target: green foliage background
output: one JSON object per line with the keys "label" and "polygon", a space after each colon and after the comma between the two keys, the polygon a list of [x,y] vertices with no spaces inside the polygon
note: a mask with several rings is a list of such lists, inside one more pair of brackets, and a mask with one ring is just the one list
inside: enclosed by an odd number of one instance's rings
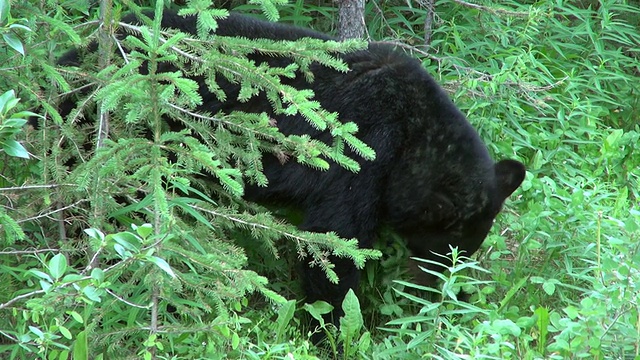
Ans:
{"label": "green foliage background", "polygon": [[[0,106],[0,195],[0,357],[9,359],[220,358],[264,359],[277,358],[412,359],[416,358],[573,359],[640,359],[640,275],[638,189],[639,168],[640,6],[637,2],[611,1],[466,2],[461,0],[425,1],[367,1],[365,18],[370,39],[392,41],[419,58],[465,112],[497,158],[516,158],[528,165],[527,179],[505,208],[480,252],[469,261],[456,263],[437,290],[413,285],[406,269],[407,250],[393,233],[384,232],[378,245],[383,258],[367,262],[360,291],[347,297],[343,306],[347,314],[336,330],[327,325],[328,343],[318,348],[310,343],[304,317],[317,316],[327,308],[292,302],[300,293],[296,272],[297,253],[311,254],[331,273],[326,257],[330,251],[359,261],[377,256],[331,235],[306,233],[239,198],[244,181],[261,182],[259,151],[290,155],[309,165],[324,169],[328,157],[349,168],[355,164],[342,153],[345,144],[373,157],[350,128],[315,106],[306,94],[282,87],[278,80],[296,69],[258,69],[241,57],[255,49],[296,55],[295,65],[303,69],[310,59],[341,67],[331,54],[362,46],[314,43],[288,44],[228,39],[209,40],[205,30],[221,12],[211,12],[201,28],[205,42],[194,42],[184,35],[129,28],[143,37],[126,43],[138,51],[122,69],[109,56],[96,59],[97,66],[76,70],[56,67],[55,60],[68,49],[98,38],[98,8],[81,1],[12,3],[0,0],[0,92],[5,105]],[[270,93],[277,110],[299,112],[317,126],[340,130],[330,147],[299,136],[286,138],[274,131],[266,115],[192,113],[199,100],[194,84],[183,76],[199,69],[215,69],[226,78],[225,66],[240,74],[248,97],[259,89]],[[336,11],[332,2],[230,2],[212,4],[329,32],[335,28]],[[140,77],[136,70],[140,61],[165,57],[179,64],[168,85],[153,76]],[[80,95],[80,106],[64,120],[55,111],[59,94],[74,93],[83,81],[96,86]],[[78,128],[78,121],[107,111],[112,141],[94,136],[94,123]],[[192,132],[173,132],[160,121],[163,114],[180,117]],[[43,129],[19,129],[34,108],[47,119]],[[113,19],[139,7],[124,0],[106,8]],[[204,169],[216,176],[220,185],[212,185],[195,176]],[[185,4],[202,12],[211,5],[205,0]],[[31,160],[20,159],[17,144],[31,152]],[[460,288],[472,295],[467,303],[456,299]],[[71,171],[63,164],[71,158],[82,160]],[[138,136],[145,129],[152,129],[153,142]],[[277,215],[292,215],[284,209],[271,209]],[[179,154],[177,163],[168,161],[169,153]],[[191,68],[178,59],[192,56]],[[144,4],[159,11],[163,2]]]}

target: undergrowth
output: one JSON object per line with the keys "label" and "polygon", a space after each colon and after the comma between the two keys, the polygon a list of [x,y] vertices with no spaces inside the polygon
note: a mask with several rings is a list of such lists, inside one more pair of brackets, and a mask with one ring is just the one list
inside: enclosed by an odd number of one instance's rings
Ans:
{"label": "undergrowth", "polygon": [[[451,249],[457,260],[436,289],[418,285],[407,269],[410,254],[397,235],[382,231],[377,247],[383,257],[366,262],[359,291],[348,295],[343,305],[346,316],[337,328],[329,323],[319,330],[306,328],[307,319],[328,311],[326,305],[301,302],[296,259],[301,248],[322,258],[327,248],[335,248],[360,262],[376,253],[362,253],[339,238],[297,231],[295,213],[238,202],[242,176],[261,182],[256,152],[274,150],[264,137],[298,153],[309,165],[323,167],[319,154],[328,151],[301,138],[285,138],[271,131],[268,117],[204,114],[221,124],[217,129],[206,128],[186,109],[199,101],[192,82],[176,80],[180,88],[167,90],[163,82],[146,82],[160,105],[175,93],[174,108],[148,107],[150,95],[125,80],[137,74],[121,70],[103,59],[104,71],[71,72],[55,67],[55,59],[73,46],[85,46],[98,32],[98,9],[73,1],[12,3],[0,0],[0,67],[0,195],[0,358],[87,359],[140,358],[341,359],[640,359],[640,277],[639,144],[640,6],[636,1],[541,1],[535,2],[367,1],[365,15],[369,39],[392,42],[418,58],[448,91],[488,145],[495,158],[515,158],[527,164],[527,176],[521,188],[509,200],[480,251],[471,260]],[[329,32],[335,30],[336,12],[333,2],[236,2],[215,4]],[[250,84],[281,95],[277,71],[254,68],[241,58],[253,45],[276,50],[279,44],[237,42],[235,54],[219,52],[220,59],[237,64]],[[202,135],[197,141],[184,132],[157,132],[153,144],[138,139],[140,110],[152,123],[171,110],[187,119]],[[85,115],[107,112],[120,139],[114,142],[104,139],[108,151],[82,148]],[[152,25],[128,30],[146,34],[141,42],[129,68],[134,70],[140,61],[170,54]],[[195,59],[205,59],[213,48],[170,32],[161,37]],[[80,106],[64,119],[56,112],[59,94],[72,92],[81,95]],[[22,127],[35,109],[57,128],[54,133]],[[203,169],[215,173],[220,183],[211,189],[192,176]],[[324,45],[307,43],[317,57],[336,67]],[[123,0],[112,8],[114,18],[138,6]],[[74,91],[77,80],[92,82],[96,90]],[[318,348],[309,337],[318,330],[328,339]],[[318,109],[307,108],[312,122],[326,115]],[[303,94],[291,94],[302,110],[307,104]],[[187,2],[196,9],[208,8],[208,2]],[[269,86],[257,80],[256,73],[273,80]],[[172,163],[170,153],[181,153],[181,162]],[[143,3],[159,11],[164,3]],[[80,167],[69,166],[69,159],[79,159]],[[229,156],[211,155],[212,148]]]}

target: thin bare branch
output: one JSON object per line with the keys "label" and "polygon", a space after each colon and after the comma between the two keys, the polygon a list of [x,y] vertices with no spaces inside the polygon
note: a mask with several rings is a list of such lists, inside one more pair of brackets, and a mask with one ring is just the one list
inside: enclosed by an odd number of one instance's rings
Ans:
{"label": "thin bare branch", "polygon": [[462,0],[452,0],[456,3],[463,6],[480,10],[496,14],[500,14],[518,17],[528,17],[530,13],[524,12],[518,12],[507,10],[506,9],[489,7],[472,3],[467,2]]}
{"label": "thin bare branch", "polygon": [[21,250],[10,250],[0,251],[0,256],[5,255],[23,255],[34,254],[51,252],[54,253],[60,253],[60,249],[50,248],[46,248],[48,249],[43,249]]}
{"label": "thin bare branch", "polygon": [[80,204],[89,200],[87,199],[83,199],[74,203],[43,214],[42,214],[32,217],[24,219],[18,220],[17,223],[22,223],[28,221],[34,220],[45,217],[48,217],[54,214],[79,205]]}
{"label": "thin bare branch", "polygon": [[39,189],[48,189],[61,187],[68,186],[76,186],[78,185],[70,184],[44,184],[40,185],[25,185],[16,187],[0,188],[0,192],[11,192],[28,190]]}

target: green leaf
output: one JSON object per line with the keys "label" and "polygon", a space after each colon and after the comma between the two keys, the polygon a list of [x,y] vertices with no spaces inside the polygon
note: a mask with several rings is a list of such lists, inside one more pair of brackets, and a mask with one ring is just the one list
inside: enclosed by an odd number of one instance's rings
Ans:
{"label": "green leaf", "polygon": [[608,150],[614,150],[617,146],[618,143],[620,139],[624,133],[624,130],[620,129],[617,129],[613,131],[606,137],[604,144],[604,148]]}
{"label": "green leaf", "polygon": [[59,330],[62,335],[67,339],[71,340],[72,339],[72,335],[70,331],[65,327],[63,325],[59,325]]}
{"label": "green leaf", "polygon": [[40,280],[39,283],[42,289],[46,292],[47,292],[52,288],[53,284],[50,282],[46,280]]}
{"label": "green leaf", "polygon": [[140,226],[137,226],[134,224],[131,225],[132,227],[141,238],[145,239],[153,232],[153,228],[151,224],[146,223]]}
{"label": "green leaf", "polygon": [[84,330],[79,332],[74,343],[73,348],[73,360],[88,360],[88,347],[86,331]]}
{"label": "green leaf", "polygon": [[0,0],[0,25],[4,24],[6,23],[10,13],[11,5],[11,0]]}
{"label": "green leaf", "polygon": [[30,331],[40,338],[44,338],[44,333],[38,328],[34,326],[29,326]]}
{"label": "green leaf", "polygon": [[[202,224],[211,229],[213,229],[211,222],[198,211],[192,208],[189,204],[197,201],[191,198],[181,197],[171,199],[170,204],[171,206],[175,206],[179,208],[187,214],[191,215],[191,216]],[[198,250],[204,253],[205,251],[202,247],[197,244],[194,244]],[[215,201],[210,200],[211,204]]]}
{"label": "green leaf", "polygon": [[363,321],[359,301],[352,289],[349,289],[342,303],[342,308],[345,315],[340,320],[340,329],[341,335],[346,339],[354,339],[359,333],[363,325]]}
{"label": "green leaf", "polygon": [[76,274],[70,273],[72,274],[68,274],[63,277],[62,276],[62,281],[65,282],[75,282],[79,281],[83,279],[83,276]]}
{"label": "green leaf", "polygon": [[330,313],[334,307],[330,304],[324,301],[317,301],[312,304],[306,303],[303,307],[311,316],[319,322],[322,327],[324,326],[324,319],[322,315]]}
{"label": "green leaf", "polygon": [[624,227],[627,232],[632,233],[638,230],[640,227],[631,216],[624,221]]}
{"label": "green leaf", "polygon": [[544,282],[542,286],[544,291],[549,295],[553,295],[555,291],[555,281],[551,281],[555,279],[550,279],[552,280],[546,281]]}
{"label": "green leaf", "polygon": [[103,282],[105,277],[104,272],[102,269],[98,268],[94,268],[91,272],[91,278],[96,280],[99,282]]}
{"label": "green leaf", "polygon": [[134,234],[130,232],[122,232],[114,234],[107,235],[106,239],[109,240],[111,239],[126,249],[134,253],[138,253],[141,245],[141,239]]}
{"label": "green leaf", "polygon": [[99,291],[94,287],[92,286],[88,286],[84,288],[83,287],[82,292],[86,297],[92,301],[97,302],[101,302],[101,299]]}
{"label": "green leaf", "polygon": [[296,300],[289,300],[279,309],[278,313],[278,317],[276,321],[277,327],[276,332],[276,336],[277,342],[283,342],[283,336],[288,325],[294,315]]}
{"label": "green leaf", "polygon": [[77,312],[72,310],[73,311],[68,311],[67,314],[68,314],[77,322],[81,324],[85,323],[81,315]]}
{"label": "green leaf", "polygon": [[535,315],[537,315],[537,322],[536,324],[538,328],[539,332],[538,350],[540,353],[544,353],[544,350],[547,343],[548,327],[550,323],[549,316],[549,312],[547,308],[543,307],[538,307],[535,311]]}
{"label": "green leaf", "polygon": [[590,311],[591,311],[594,305],[594,299],[590,298],[591,297],[586,297],[580,301],[580,303],[582,307],[582,309],[586,309]]}
{"label": "green leaf", "polygon": [[18,142],[15,140],[7,139],[2,142],[2,149],[9,155],[15,157],[23,158],[27,159],[29,158],[29,154],[25,148]]}
{"label": "green leaf", "polygon": [[4,34],[3,35],[4,41],[12,48],[19,53],[24,56],[25,54],[23,45],[20,40],[15,34],[11,33],[6,33]]}
{"label": "green leaf", "polygon": [[30,28],[24,25],[19,24],[15,23],[12,24],[8,26],[9,29],[21,29],[25,31],[33,31]]}
{"label": "green leaf", "polygon": [[27,120],[20,118],[21,117],[32,116],[27,114],[29,113],[32,114],[36,115],[35,114],[31,112],[23,111],[24,112],[14,113],[12,118],[6,120],[2,123],[2,127],[0,127],[0,130],[4,128],[20,128],[26,124]]}
{"label": "green leaf", "polygon": [[[10,110],[12,108],[7,105],[10,99],[15,99],[15,94],[14,90],[10,90],[8,91],[7,91],[1,95],[0,96],[0,114],[4,114]],[[4,1],[5,0],[0,0],[0,1]]]}
{"label": "green leaf", "polygon": [[362,335],[358,341],[358,351],[365,352],[370,348],[372,341],[371,337],[371,333],[369,331],[365,331]]}
{"label": "green leaf", "polygon": [[90,229],[85,229],[84,232],[90,237],[97,240],[104,241],[105,237],[103,233],[100,230],[92,228],[88,228]]}
{"label": "green leaf", "polygon": [[493,326],[500,334],[507,335],[512,335],[517,337],[520,336],[521,330],[512,320],[506,319],[498,319],[493,322]]}
{"label": "green leaf", "polygon": [[53,281],[50,275],[41,271],[35,269],[31,269],[30,268],[29,273],[31,273],[42,279],[52,282]]}
{"label": "green leaf", "polygon": [[67,261],[66,257],[62,254],[56,254],[49,262],[48,266],[50,275],[56,280],[60,279],[65,273],[67,269]]}
{"label": "green leaf", "polygon": [[177,277],[176,276],[175,274],[168,263],[163,259],[155,256],[149,256],[147,259],[151,262],[158,266],[161,269],[173,278]]}
{"label": "green leaf", "polygon": [[235,331],[232,335],[232,339],[231,344],[232,349],[234,349],[234,350],[238,348],[240,342],[240,338],[236,332]]}
{"label": "green leaf", "polygon": [[129,258],[133,256],[133,254],[120,244],[117,243],[113,245],[114,249],[121,257],[121,258],[125,259]]}

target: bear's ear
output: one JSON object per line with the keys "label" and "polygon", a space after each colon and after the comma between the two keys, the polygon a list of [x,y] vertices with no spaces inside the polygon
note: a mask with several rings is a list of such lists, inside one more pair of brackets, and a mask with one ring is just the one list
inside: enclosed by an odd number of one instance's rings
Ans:
{"label": "bear's ear", "polygon": [[523,164],[514,160],[503,160],[495,164],[495,172],[497,185],[497,189],[500,200],[503,201],[517,189],[525,178],[526,170]]}

